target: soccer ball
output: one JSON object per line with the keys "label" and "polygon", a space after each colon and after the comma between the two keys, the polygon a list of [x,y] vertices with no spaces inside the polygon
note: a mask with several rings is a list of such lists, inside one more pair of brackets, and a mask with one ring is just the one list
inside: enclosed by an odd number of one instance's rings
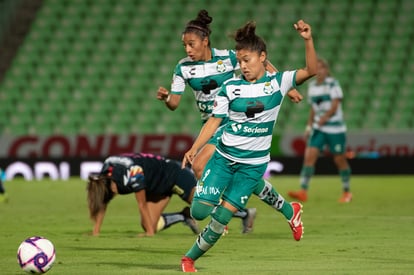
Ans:
{"label": "soccer ball", "polygon": [[47,272],[52,266],[55,260],[55,250],[54,246],[51,241],[43,237],[35,236],[27,239],[22,242],[19,247],[17,253],[17,259],[19,264],[22,269],[28,273],[37,274],[42,274]]}

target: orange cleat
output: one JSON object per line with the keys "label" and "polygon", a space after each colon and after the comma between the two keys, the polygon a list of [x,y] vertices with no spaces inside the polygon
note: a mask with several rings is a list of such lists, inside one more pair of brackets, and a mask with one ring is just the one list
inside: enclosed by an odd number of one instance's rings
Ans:
{"label": "orange cleat", "polygon": [[197,272],[197,270],[194,266],[194,260],[186,256],[183,256],[181,260],[181,267],[183,272]]}
{"label": "orange cleat", "polygon": [[291,204],[294,212],[292,217],[288,222],[288,223],[292,230],[293,236],[296,241],[300,241],[303,236],[304,229],[303,224],[301,220],[301,215],[303,211],[302,209],[303,207],[300,203],[296,202],[292,202]]}
{"label": "orange cleat", "polygon": [[291,198],[293,198],[302,202],[306,202],[307,200],[307,191],[303,189],[302,189],[298,191],[289,191],[288,194]]}
{"label": "orange cleat", "polygon": [[340,203],[347,203],[351,202],[352,198],[352,193],[350,192],[344,192],[338,201]]}

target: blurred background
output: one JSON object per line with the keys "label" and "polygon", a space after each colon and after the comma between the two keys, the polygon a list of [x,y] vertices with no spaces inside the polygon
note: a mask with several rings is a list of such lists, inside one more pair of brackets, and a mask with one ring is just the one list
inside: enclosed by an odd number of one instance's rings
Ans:
{"label": "blurred background", "polygon": [[[190,90],[184,94],[179,109],[172,113],[155,97],[158,85],[169,88],[174,67],[185,54],[181,40],[181,34],[186,23],[195,17],[200,9],[207,9],[213,18],[211,41],[213,47],[231,49],[234,44],[229,34],[249,20],[257,21],[257,31],[267,42],[269,59],[280,71],[304,67],[304,51],[303,42],[291,26],[300,18],[311,24],[318,54],[329,61],[333,76],[339,80],[344,92],[343,106],[349,134],[350,151],[360,153],[376,153],[387,156],[414,156],[414,49],[414,2],[407,0],[350,0],[346,1],[328,0],[313,1],[305,0],[252,1],[248,0],[98,0],[0,0],[0,134],[2,143],[0,157],[5,158],[12,157],[49,156],[44,151],[45,143],[37,144],[37,153],[25,151],[12,151],[18,137],[35,136],[41,139],[52,136],[103,135],[181,135],[196,136],[200,128],[200,119]],[[286,100],[280,114],[275,132],[273,156],[296,156],[302,153],[296,144],[305,127],[309,107],[306,103],[294,104]],[[80,156],[62,149],[56,156]],[[306,85],[298,90],[306,96]],[[105,155],[109,151],[100,151],[94,155]]]}

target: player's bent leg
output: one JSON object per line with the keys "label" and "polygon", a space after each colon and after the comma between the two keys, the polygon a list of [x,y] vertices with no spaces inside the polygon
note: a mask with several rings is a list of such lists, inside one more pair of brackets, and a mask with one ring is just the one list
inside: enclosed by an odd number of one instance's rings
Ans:
{"label": "player's bent leg", "polygon": [[212,212],[215,206],[207,202],[201,200],[195,199],[194,199],[191,205],[191,216],[196,220],[203,220],[209,216]]}
{"label": "player's bent leg", "polygon": [[288,219],[292,218],[293,213],[293,209],[289,203],[285,201],[284,197],[279,194],[272,185],[271,183],[266,180],[262,179],[261,179],[258,184],[254,192],[259,198],[267,204],[279,211]]}
{"label": "player's bent leg", "polygon": [[199,234],[200,232],[198,226],[198,225],[195,220],[191,217],[190,213],[190,209],[189,207],[185,207],[181,212],[169,213],[163,213],[159,218],[157,225],[157,232],[164,230],[175,224],[182,222],[183,223],[191,229],[194,234]]}
{"label": "player's bent leg", "polygon": [[[204,229],[188,252],[184,255],[186,256],[182,259],[185,259],[187,263],[190,258],[193,262],[203,255],[206,252],[215,244],[222,235],[226,226],[230,221],[233,216],[233,212],[219,204],[215,209],[211,215],[211,221]],[[183,272],[184,268],[182,263]]]}

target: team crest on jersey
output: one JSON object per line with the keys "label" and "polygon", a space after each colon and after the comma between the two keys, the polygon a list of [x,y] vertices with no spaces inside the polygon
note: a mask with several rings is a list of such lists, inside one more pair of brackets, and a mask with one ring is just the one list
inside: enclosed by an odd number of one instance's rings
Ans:
{"label": "team crest on jersey", "polygon": [[221,60],[220,59],[217,63],[217,64],[216,68],[218,72],[222,73],[226,71],[226,67],[223,61]]}
{"label": "team crest on jersey", "polygon": [[263,92],[266,94],[271,94],[273,90],[273,88],[270,82],[266,82],[264,86]]}

